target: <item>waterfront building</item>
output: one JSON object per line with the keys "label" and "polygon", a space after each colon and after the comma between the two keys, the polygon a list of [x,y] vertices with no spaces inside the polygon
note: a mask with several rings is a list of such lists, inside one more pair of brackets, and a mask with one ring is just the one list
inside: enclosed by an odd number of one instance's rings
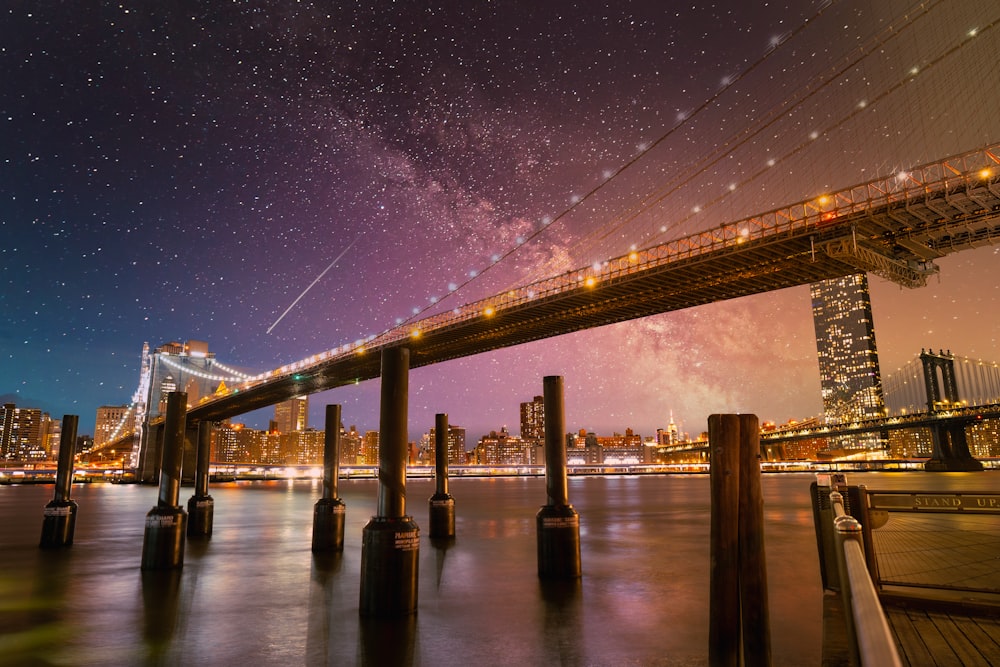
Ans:
{"label": "waterfront building", "polygon": [[545,424],[544,415],[544,401],[542,396],[535,396],[532,401],[520,403],[520,437],[525,440],[530,440],[543,441]]}
{"label": "waterfront building", "polygon": [[[448,463],[452,465],[463,465],[467,462],[466,451],[466,428],[449,424],[447,439]],[[426,437],[426,442],[422,448],[425,452],[424,459],[429,464],[434,464],[436,460],[436,428],[432,427]]]}
{"label": "waterfront building", "polygon": [[505,426],[499,432],[493,431],[481,438],[476,448],[476,462],[483,465],[537,465],[543,463],[541,447],[535,440],[527,440],[510,434]]}
{"label": "waterfront building", "polygon": [[[121,435],[135,430],[135,413],[131,405],[119,405],[115,406],[101,406],[97,408],[94,435],[94,447],[98,448],[108,442],[115,440]],[[131,448],[131,443],[127,446]]]}
{"label": "waterfront building", "polygon": [[40,428],[39,443],[45,460],[53,460],[57,459],[61,436],[61,421],[56,419],[52,419],[48,413],[42,413],[42,417]]}
{"label": "waterfront building", "polygon": [[279,432],[277,436],[280,462],[286,465],[322,465],[323,461],[324,440],[325,432],[312,429],[307,429],[288,432]]}
{"label": "waterfront building", "polygon": [[295,431],[305,431],[308,427],[308,395],[304,395],[276,404],[274,408],[274,421],[276,425],[276,430],[282,433],[287,433]]}
{"label": "waterfront building", "polygon": [[[821,382],[821,391],[826,422],[833,424],[884,416],[885,409],[867,278],[864,272],[810,284],[810,290]],[[885,445],[874,436],[853,445],[868,448],[880,448]],[[835,444],[831,442],[831,446],[851,446],[841,442]]]}
{"label": "waterfront building", "polygon": [[42,412],[37,408],[18,408],[14,403],[8,403],[0,407],[0,460],[21,462],[41,460],[46,457],[40,441],[41,432]]}
{"label": "waterfront building", "polygon": [[340,463],[344,465],[358,465],[364,463],[362,439],[362,435],[358,431],[355,425],[351,425],[350,429],[346,430],[341,426],[340,459]]}
{"label": "waterfront building", "polygon": [[379,431],[366,431],[362,439],[361,463],[365,465],[378,465],[379,449]]}

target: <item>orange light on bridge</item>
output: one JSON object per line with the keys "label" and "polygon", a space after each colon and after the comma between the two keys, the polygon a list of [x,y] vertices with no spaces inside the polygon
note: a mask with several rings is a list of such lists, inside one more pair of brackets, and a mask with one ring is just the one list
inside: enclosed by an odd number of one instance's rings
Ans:
{"label": "orange light on bridge", "polygon": [[597,280],[596,278],[592,276],[588,276],[584,281],[585,286],[588,287],[593,287],[597,284]]}
{"label": "orange light on bridge", "polygon": [[992,171],[988,168],[983,168],[979,173],[980,178],[985,179],[989,179],[992,175]]}
{"label": "orange light on bridge", "polygon": [[421,336],[421,332],[419,329],[415,329],[411,332],[410,336],[415,339],[420,337]]}
{"label": "orange light on bridge", "polygon": [[828,204],[830,202],[830,198],[826,195],[821,195],[817,200],[817,201],[820,206],[824,206]]}
{"label": "orange light on bridge", "polygon": [[483,311],[484,316],[488,317],[492,317],[495,313],[495,309],[491,306],[487,306]]}
{"label": "orange light on bridge", "polygon": [[629,260],[633,262],[637,262],[639,258],[639,256],[637,252],[633,251],[628,255]]}

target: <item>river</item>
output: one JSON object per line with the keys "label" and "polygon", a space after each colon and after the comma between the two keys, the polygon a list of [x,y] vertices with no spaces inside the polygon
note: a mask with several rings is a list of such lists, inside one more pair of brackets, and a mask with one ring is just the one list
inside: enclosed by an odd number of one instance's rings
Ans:
{"label": "river", "polygon": [[[347,507],[344,553],[317,557],[311,551],[312,512],[321,490],[318,480],[244,482],[213,485],[214,531],[211,540],[188,540],[183,569],[173,574],[139,570],[145,515],[156,503],[157,487],[135,485],[77,484],[71,493],[79,508],[73,546],[55,551],[38,549],[44,506],[53,497],[52,485],[0,486],[0,664],[153,665],[687,665],[707,665],[709,597],[709,480],[707,475],[570,477],[568,498],[580,514],[582,578],[574,584],[542,584],[537,575],[535,514],[546,498],[543,478],[452,478],[449,489],[456,502],[456,540],[439,546],[420,536],[418,613],[400,621],[365,620],[358,615],[362,530],[376,508],[376,480],[342,480],[338,490]],[[822,592],[808,489],[812,474],[770,474],[763,481],[773,658],[775,665],[819,665],[822,637]],[[1000,493],[1000,473],[908,473],[857,473],[848,480],[875,489],[972,490]],[[407,510],[425,533],[433,480],[407,480]],[[180,502],[185,505],[193,490],[184,487]]]}

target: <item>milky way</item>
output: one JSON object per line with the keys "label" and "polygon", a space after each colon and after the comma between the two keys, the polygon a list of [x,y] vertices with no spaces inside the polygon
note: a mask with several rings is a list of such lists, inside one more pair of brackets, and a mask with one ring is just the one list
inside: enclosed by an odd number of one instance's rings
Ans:
{"label": "milky way", "polygon": [[[997,91],[1000,8],[991,0],[942,2],[719,2],[684,8],[652,1],[577,4],[560,2],[376,3],[331,9],[321,2],[208,2],[209,9],[138,3],[12,3],[0,20],[0,395],[21,405],[81,416],[81,432],[89,431],[97,405],[127,403],[138,382],[141,344],[203,339],[225,363],[260,372],[382,331],[419,312],[450,307],[507,287],[966,150],[1000,141]],[[820,413],[819,382],[808,289],[801,287],[606,327],[411,371],[410,433],[426,431],[439,411],[470,430],[470,439],[506,424],[517,431],[518,403],[540,393],[543,375],[565,375],[567,425],[607,434],[630,427],[647,436],[673,418],[695,435],[712,412],[753,412],[778,422]],[[940,260],[941,276],[913,293],[873,278],[874,317],[884,373],[893,371],[928,346],[999,361],[997,252],[989,247]],[[322,404],[343,403],[345,423],[377,429],[377,381],[313,396],[312,424],[321,427]],[[267,410],[245,417],[252,425],[266,424]]]}

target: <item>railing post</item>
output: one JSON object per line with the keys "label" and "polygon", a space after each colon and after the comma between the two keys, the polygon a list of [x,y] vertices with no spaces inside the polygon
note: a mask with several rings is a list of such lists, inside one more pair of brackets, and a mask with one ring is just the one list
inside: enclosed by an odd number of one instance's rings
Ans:
{"label": "railing post", "polygon": [[74,457],[79,417],[75,415],[64,415],[61,427],[60,444],[54,498],[45,506],[40,547],[49,548],[71,546],[74,538],[76,513],[78,508],[77,503],[70,499],[73,471]]}

